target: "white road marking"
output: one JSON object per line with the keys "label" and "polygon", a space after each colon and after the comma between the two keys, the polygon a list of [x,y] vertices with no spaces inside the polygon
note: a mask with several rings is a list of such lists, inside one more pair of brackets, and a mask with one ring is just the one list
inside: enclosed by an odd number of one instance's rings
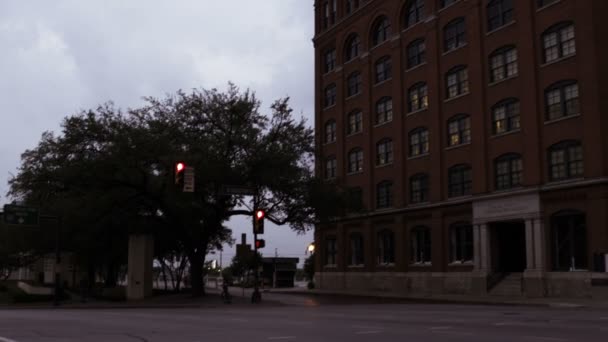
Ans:
{"label": "white road marking", "polygon": [[377,334],[382,332],[378,330],[371,330],[369,331],[363,331],[355,332],[355,334],[360,335],[373,334]]}
{"label": "white road marking", "polygon": [[17,341],[3,337],[0,336],[0,342],[17,342]]}
{"label": "white road marking", "polygon": [[297,337],[293,336],[280,336],[276,337],[270,337],[267,339],[272,340],[287,340],[294,339]]}

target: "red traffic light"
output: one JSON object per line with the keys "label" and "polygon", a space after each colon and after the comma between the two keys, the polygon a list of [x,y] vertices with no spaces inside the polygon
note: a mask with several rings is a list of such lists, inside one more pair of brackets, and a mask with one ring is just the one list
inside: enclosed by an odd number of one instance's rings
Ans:
{"label": "red traffic light", "polygon": [[185,164],[182,162],[178,162],[176,165],[176,171],[179,172],[183,171],[185,168]]}
{"label": "red traffic light", "polygon": [[265,240],[263,239],[259,239],[255,240],[255,245],[256,249],[264,248],[265,246]]}
{"label": "red traffic light", "polygon": [[255,214],[256,219],[259,220],[263,219],[265,215],[265,212],[262,210],[257,210]]}

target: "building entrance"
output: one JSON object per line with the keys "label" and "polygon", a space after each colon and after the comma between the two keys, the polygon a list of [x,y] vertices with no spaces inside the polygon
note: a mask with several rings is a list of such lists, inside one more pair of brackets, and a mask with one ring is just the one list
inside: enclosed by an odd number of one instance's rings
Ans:
{"label": "building entrance", "polygon": [[498,273],[522,273],[526,268],[526,248],[525,225],[525,221],[517,221],[513,222],[501,222],[492,224],[493,232],[492,251],[494,271]]}

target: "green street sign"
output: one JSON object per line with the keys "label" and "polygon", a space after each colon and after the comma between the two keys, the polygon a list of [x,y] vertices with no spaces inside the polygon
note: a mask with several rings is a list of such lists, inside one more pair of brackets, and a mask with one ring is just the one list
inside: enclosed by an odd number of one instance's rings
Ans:
{"label": "green street sign", "polygon": [[4,205],[4,214],[3,212],[4,223],[8,225],[31,226],[39,226],[39,212],[38,208],[14,205]]}

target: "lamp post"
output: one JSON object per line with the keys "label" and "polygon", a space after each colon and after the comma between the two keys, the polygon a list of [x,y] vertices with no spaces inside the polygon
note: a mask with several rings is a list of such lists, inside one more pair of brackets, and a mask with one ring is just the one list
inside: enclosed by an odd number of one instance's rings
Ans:
{"label": "lamp post", "polygon": [[312,254],[311,255],[314,253],[315,247],[314,242],[312,242],[308,245],[307,250],[308,254]]}

